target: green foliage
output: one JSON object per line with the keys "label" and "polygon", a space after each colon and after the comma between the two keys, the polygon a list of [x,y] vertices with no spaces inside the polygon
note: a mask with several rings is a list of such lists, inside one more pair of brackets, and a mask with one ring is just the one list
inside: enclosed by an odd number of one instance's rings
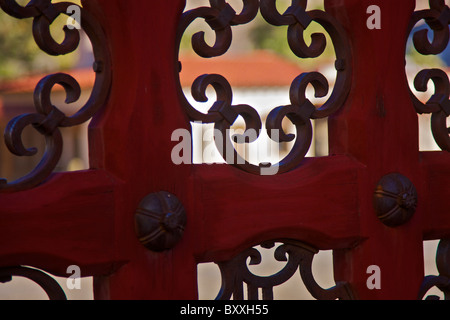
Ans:
{"label": "green foliage", "polygon": [[[301,59],[296,56],[295,55],[290,48],[287,39],[288,26],[275,27],[271,25],[264,20],[260,14],[254,21],[254,26],[251,28],[249,36],[254,48],[256,49],[269,50],[279,54],[292,61],[305,66],[318,64],[318,59]],[[307,45],[309,45],[311,41],[311,35],[314,33],[320,33],[326,36],[327,44],[325,51],[320,57],[326,60],[333,59],[335,58],[334,48],[331,40],[328,34],[321,25],[313,21],[304,32],[304,39]],[[282,0],[276,2],[277,9],[280,13],[284,12],[291,4],[290,0]],[[323,10],[323,1],[310,1],[307,10]]]}
{"label": "green foliage", "polygon": [[[40,50],[34,40],[32,33],[32,25],[33,19],[17,19],[6,14],[0,8],[0,80],[15,78],[31,73],[52,72],[58,70],[71,68],[77,60],[77,54],[73,53],[65,56],[55,57],[50,56]],[[53,24],[51,28],[52,34],[57,41],[61,42],[64,37],[63,27],[68,18],[62,14]],[[80,5],[80,0],[70,1]],[[62,0],[52,1],[55,2],[62,2]]]}
{"label": "green foliage", "polygon": [[5,78],[10,78],[24,73],[28,70],[33,70],[33,63],[39,52],[31,34],[31,21],[27,20],[21,20],[13,18],[0,11],[0,77]]}
{"label": "green foliage", "polygon": [[425,66],[428,68],[441,68],[445,67],[445,64],[438,55],[423,55],[418,52],[415,48],[411,41],[408,43],[406,55],[407,59],[407,62],[410,63],[420,66]]}
{"label": "green foliage", "polygon": [[[317,64],[318,60],[316,59],[301,59],[296,57],[289,46],[287,39],[288,27],[286,26],[276,27],[269,24],[261,17],[258,17],[254,23],[254,25],[250,31],[250,36],[254,49],[263,50],[268,50],[274,52],[302,65]],[[327,40],[327,45],[325,51],[320,57],[326,60],[335,59],[335,54],[331,39],[328,34],[321,25],[313,21],[304,32],[304,40],[308,46],[311,42],[311,35],[314,33],[319,33],[324,34]]]}

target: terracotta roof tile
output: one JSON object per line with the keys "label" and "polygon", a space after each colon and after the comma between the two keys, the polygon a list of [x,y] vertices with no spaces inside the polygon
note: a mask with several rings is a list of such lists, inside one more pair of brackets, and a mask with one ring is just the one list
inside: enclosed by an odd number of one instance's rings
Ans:
{"label": "terracotta roof tile", "polygon": [[[180,59],[182,63],[181,82],[183,86],[191,86],[196,77],[206,73],[216,73],[224,76],[230,83],[233,87],[254,87],[289,86],[294,78],[303,72],[297,65],[275,54],[265,51],[255,51],[247,54],[237,55],[228,54],[223,56],[210,59],[206,59],[193,55],[182,55]],[[37,84],[46,74],[40,74],[20,78],[15,80],[0,82],[0,92],[7,93],[33,92]],[[82,88],[90,88],[94,82],[94,72],[90,69],[75,69],[67,72],[77,80]],[[58,85],[55,90],[61,89]]]}
{"label": "terracotta roof tile", "polygon": [[181,82],[183,86],[190,86],[197,76],[207,73],[215,73],[224,76],[230,83],[234,87],[288,86],[303,70],[295,64],[275,54],[265,51],[253,51],[252,53],[239,55],[226,55],[219,57],[208,59],[201,58],[193,55],[186,55],[179,57],[182,63]]}
{"label": "terracotta roof tile", "polygon": [[[39,81],[50,73],[44,74],[31,75],[23,77],[13,80],[0,82],[0,93],[20,93],[33,92],[35,88]],[[82,88],[89,88],[93,86],[95,79],[95,75],[92,69],[87,68],[85,69],[75,69],[67,71],[66,72],[76,79]],[[55,90],[62,90],[62,87],[56,85]]]}

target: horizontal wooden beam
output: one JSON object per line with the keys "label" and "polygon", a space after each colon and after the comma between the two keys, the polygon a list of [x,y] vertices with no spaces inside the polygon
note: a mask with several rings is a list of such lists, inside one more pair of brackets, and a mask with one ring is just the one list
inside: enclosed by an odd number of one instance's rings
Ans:
{"label": "horizontal wooden beam", "polygon": [[446,238],[450,237],[450,153],[443,151],[437,152],[421,152],[422,164],[427,185],[426,216],[424,219],[424,239],[429,240]]}
{"label": "horizontal wooden beam", "polygon": [[115,190],[120,184],[104,171],[98,170],[53,174],[50,179],[37,188],[27,191],[9,194],[0,194],[0,266],[27,265],[43,269],[56,275],[66,275],[66,268],[73,264],[80,266],[83,276],[95,274],[106,274],[111,271],[115,263],[114,245],[115,241]]}
{"label": "horizontal wooden beam", "polygon": [[302,240],[320,249],[344,248],[353,246],[359,239],[358,181],[364,169],[360,164],[344,156],[305,159],[301,167],[289,173],[275,176],[260,176],[248,174],[226,165],[204,165],[196,166],[193,182],[195,199],[192,215],[195,225],[187,227],[194,228],[196,232],[190,231],[196,238],[195,247],[200,260],[216,260],[227,259],[234,254],[247,247],[264,241],[281,238],[289,238]]}

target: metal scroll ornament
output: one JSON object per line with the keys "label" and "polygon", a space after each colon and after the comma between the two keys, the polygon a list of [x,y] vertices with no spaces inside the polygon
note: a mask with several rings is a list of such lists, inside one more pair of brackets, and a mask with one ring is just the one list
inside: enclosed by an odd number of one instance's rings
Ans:
{"label": "metal scroll ornament", "polygon": [[[427,291],[434,287],[436,287],[441,290],[444,294],[444,300],[450,300],[450,239],[444,239],[439,242],[436,257],[436,263],[439,274],[438,276],[426,276],[421,286],[418,298],[422,299],[426,296]],[[427,300],[438,300],[439,297],[432,295],[425,298]]]}
{"label": "metal scroll ornament", "polygon": [[0,283],[5,283],[11,281],[13,276],[23,277],[29,279],[33,281],[37,284],[45,291],[48,296],[50,300],[67,300],[66,296],[63,289],[61,287],[58,282],[47,274],[39,270],[33,268],[22,266],[12,267],[0,268]]}
{"label": "metal scroll ornament", "polygon": [[[61,157],[63,144],[60,128],[77,126],[90,120],[99,109],[104,105],[108,95],[111,81],[110,57],[102,28],[93,16],[86,10],[78,6],[80,14],[80,25],[87,35],[92,44],[95,61],[93,68],[96,74],[96,78],[90,97],[84,106],[72,116],[67,116],[51,103],[51,93],[54,86],[58,84],[62,86],[66,93],[66,103],[73,103],[79,100],[81,93],[81,88],[77,81],[69,74],[59,73],[46,76],[37,84],[34,94],[35,113],[21,115],[11,120],[5,129],[5,141],[8,148],[12,153],[18,156],[34,156],[38,151],[34,148],[25,148],[22,141],[22,132],[27,126],[31,126],[45,137],[46,146],[44,155],[37,167],[27,175],[15,181],[8,183],[5,179],[0,180],[0,191],[13,192],[32,188],[43,182],[52,173]],[[68,54],[76,50],[80,41],[80,32],[75,28],[64,27],[65,37],[61,44],[53,39],[50,30],[51,24],[61,15],[68,15],[67,11],[69,7],[76,6],[72,3],[64,2],[52,4],[50,0],[33,0],[23,7],[13,0],[0,0],[0,7],[8,14],[16,18],[33,18],[33,36],[39,48],[48,54],[54,56]]]}
{"label": "metal scroll ornament", "polygon": [[[340,299],[345,300],[354,299],[348,283],[340,282],[333,287],[328,289],[324,289],[319,286],[315,280],[312,271],[312,264],[314,255],[319,252],[315,249],[297,241],[286,241],[278,246],[275,251],[274,256],[277,261],[286,262],[285,267],[277,273],[271,276],[257,276],[249,270],[247,263],[248,258],[250,265],[257,265],[261,263],[262,259],[260,252],[255,248],[251,248],[234,257],[232,260],[218,263],[222,277],[222,285],[216,300],[227,300],[232,298],[235,300],[244,300],[244,282],[247,287],[247,294],[248,300],[259,300],[259,291],[261,288],[262,294],[262,300],[273,300],[273,288],[286,282],[299,270],[302,279],[307,289],[312,296],[319,300],[333,300]],[[273,248],[276,242],[266,242],[260,246],[264,248]]]}
{"label": "metal scroll ornament", "polygon": [[[197,19],[203,19],[214,32],[216,37],[214,45],[207,45],[204,32],[197,32],[192,37],[192,48],[197,55],[204,58],[212,58],[225,54],[231,46],[233,27],[251,22],[259,11],[268,23],[275,26],[288,26],[287,40],[293,53],[301,59],[321,57],[327,45],[325,34],[314,33],[311,38],[311,42],[308,46],[304,39],[304,32],[313,21],[321,25],[330,36],[335,49],[337,77],[333,91],[327,101],[319,107],[314,106],[304,93],[309,83],[314,87],[316,97],[325,97],[329,91],[329,85],[325,76],[318,72],[302,73],[292,81],[289,94],[291,104],[278,107],[271,111],[266,120],[266,129],[270,138],[278,143],[295,141],[291,152],[277,164],[262,163],[258,165],[252,164],[238,154],[233,143],[252,143],[259,137],[262,126],[261,118],[255,109],[248,105],[233,105],[233,93],[230,84],[223,76],[216,74],[205,74],[198,77],[192,85],[192,97],[199,102],[207,102],[206,89],[210,86],[215,90],[217,99],[206,114],[195,109],[188,101],[182,91],[181,84],[179,86],[179,95],[183,106],[190,120],[205,123],[214,123],[216,131],[222,133],[215,138],[216,145],[227,163],[250,173],[261,174],[261,169],[275,167],[278,174],[287,172],[297,167],[304,158],[312,143],[312,119],[325,118],[333,114],[343,106],[351,85],[351,53],[345,31],[336,19],[326,11],[318,10],[306,11],[307,0],[292,0],[291,5],[283,14],[276,9],[276,0],[243,0],[243,9],[239,14],[224,0],[210,0],[210,7],[201,7],[184,12],[178,30],[178,44],[189,25]],[[240,115],[244,119],[246,128],[242,135],[231,135],[226,133]],[[283,132],[282,122],[286,117],[295,125],[296,135]],[[233,157],[229,156],[229,150],[233,150]],[[273,132],[279,133],[274,136]]]}
{"label": "metal scroll ornament", "polygon": [[[447,119],[450,115],[450,103],[449,99],[450,89],[450,83],[447,75],[443,70],[437,69],[424,69],[417,74],[414,80],[414,85],[415,89],[421,92],[427,91],[427,85],[430,80],[435,84],[435,92],[426,103],[422,103],[412,92],[410,93],[416,110],[419,114],[431,114],[431,126],[433,135],[436,142],[441,149],[450,152],[450,128],[447,127]],[[445,50],[449,42],[449,38],[450,10],[443,0],[429,0],[430,9],[422,10],[414,12],[410,25],[410,32],[419,21],[424,20],[434,33],[431,43],[428,37],[428,29],[418,31],[413,34],[413,42],[414,46],[418,52],[424,55],[435,55],[439,54]]]}

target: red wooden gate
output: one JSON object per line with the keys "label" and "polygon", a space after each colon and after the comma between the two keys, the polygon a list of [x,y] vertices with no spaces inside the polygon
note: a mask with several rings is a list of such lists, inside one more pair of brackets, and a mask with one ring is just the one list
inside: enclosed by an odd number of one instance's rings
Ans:
{"label": "red wooden gate", "polygon": [[[436,86],[434,96],[425,104],[413,97],[405,76],[405,45],[412,26],[424,18],[435,34],[430,44],[425,32],[414,33],[415,48],[423,54],[438,54],[448,45],[450,12],[444,1],[430,0],[430,9],[414,13],[414,0],[385,1],[367,0],[325,1],[325,10],[306,11],[306,0],[295,0],[284,14],[278,12],[273,1],[244,0],[242,13],[237,13],[222,0],[211,0],[209,6],[182,14],[185,0],[152,1],[84,0],[80,23],[94,45],[96,81],[91,98],[83,109],[69,118],[51,104],[51,88],[57,84],[64,86],[69,102],[79,99],[79,87],[74,79],[64,74],[50,75],[38,84],[35,94],[36,113],[24,115],[12,120],[5,135],[8,146],[16,154],[25,156],[34,153],[22,145],[20,135],[25,127],[31,125],[46,138],[47,147],[43,162],[22,180],[0,184],[0,260],[2,279],[13,274],[24,274],[37,281],[39,277],[19,266],[33,266],[64,277],[69,265],[79,265],[83,276],[94,276],[96,299],[197,299],[197,263],[218,262],[224,279],[219,298],[242,298],[242,282],[248,283],[248,298],[256,298],[258,288],[262,289],[264,299],[273,297],[271,289],[299,268],[308,289],[316,298],[397,299],[420,299],[435,284],[449,295],[449,253],[450,223],[449,209],[450,145],[447,126],[449,85],[447,75],[439,70],[425,70],[416,77],[415,88],[423,91],[431,80]],[[292,80],[291,105],[277,108],[267,118],[267,128],[280,129],[282,120],[287,116],[297,129],[296,142],[292,153],[278,165],[237,163],[240,158],[233,151],[229,165],[175,165],[171,157],[174,145],[171,134],[178,129],[190,130],[189,119],[214,123],[217,130],[224,133],[240,114],[249,128],[259,129],[262,123],[249,105],[232,106],[232,93],[227,81],[219,75],[200,76],[193,85],[195,97],[202,101],[205,88],[212,85],[217,93],[217,100],[207,115],[196,112],[179,92],[178,42],[186,26],[198,18],[204,18],[217,35],[217,44],[210,48],[199,35],[193,37],[194,50],[202,56],[213,57],[226,52],[232,33],[232,26],[250,22],[259,9],[269,24],[289,26],[288,41],[298,57],[313,58],[320,55],[325,44],[321,35],[315,35],[311,45],[304,44],[302,33],[312,20],[321,24],[330,35],[336,51],[337,82],[327,103],[316,110],[304,95],[306,85],[312,84],[317,95],[326,95],[329,86],[323,75],[313,72]],[[66,13],[69,3],[51,4],[49,0],[31,1],[26,8],[11,0],[0,0],[2,9],[16,18],[34,18],[33,30],[37,44],[50,55],[65,54],[76,49],[78,30],[68,30],[63,44],[53,42],[48,27],[59,14]],[[90,170],[70,173],[52,173],[61,152],[62,145],[59,129],[88,121],[93,116],[89,134]],[[275,241],[284,243],[277,251],[277,260],[288,259],[286,270],[270,279],[251,278],[246,272],[246,258],[258,263],[258,254],[249,248],[261,244],[268,246]],[[324,290],[317,286],[310,270],[314,252],[333,248],[336,287]],[[330,157],[303,158],[311,142],[311,119],[329,117]],[[417,113],[432,113],[432,129],[443,152],[419,152]],[[430,239],[442,239],[437,258],[440,276],[424,278],[422,243]],[[372,5],[380,7],[382,29],[368,28],[367,8]],[[368,278],[375,269],[382,276],[379,288],[368,286]],[[219,142],[230,148],[232,142],[226,134]],[[277,175],[260,175],[264,169],[276,169]],[[282,142],[295,138],[278,131]],[[44,279],[49,291],[58,289]]]}

